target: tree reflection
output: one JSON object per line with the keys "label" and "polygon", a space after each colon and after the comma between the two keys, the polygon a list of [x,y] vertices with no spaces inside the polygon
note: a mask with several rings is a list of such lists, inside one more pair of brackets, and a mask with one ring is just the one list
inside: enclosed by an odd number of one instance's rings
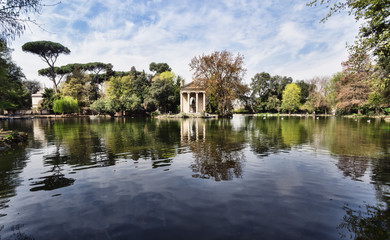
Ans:
{"label": "tree reflection", "polygon": [[152,168],[167,167],[171,165],[172,158],[178,154],[177,149],[180,143],[180,121],[176,120],[171,121],[167,120],[161,120],[153,119],[149,120],[141,119],[131,119],[121,118],[111,122],[107,122],[104,124],[92,124],[92,129],[102,138],[108,152],[117,157],[128,158],[138,161],[142,159],[146,160],[148,159],[152,160]]}
{"label": "tree reflection", "polygon": [[[342,238],[347,239],[371,240],[372,239],[390,239],[390,208],[389,210],[390,202],[390,190],[389,186],[390,180],[390,159],[386,158],[378,159],[371,159],[355,157],[349,157],[350,160],[346,161],[347,162],[355,161],[353,169],[355,170],[354,175],[350,176],[354,181],[354,177],[360,177],[366,170],[368,163],[372,163],[371,165],[372,171],[370,177],[375,188],[378,201],[380,204],[375,206],[367,204],[358,208],[358,210],[347,205],[344,206],[345,214],[343,221],[339,226],[340,231],[348,232],[348,234],[341,234]],[[344,173],[348,173],[350,168],[342,168]],[[356,159],[358,163],[356,165]]]}
{"label": "tree reflection", "polygon": [[15,189],[20,185],[22,181],[19,175],[22,171],[26,165],[26,152],[23,146],[19,148],[15,148],[7,152],[0,152],[0,157],[1,161],[0,162],[0,217],[5,216],[1,212],[4,209],[8,207],[8,203],[12,197],[16,196],[16,192]]}
{"label": "tree reflection", "polygon": [[281,120],[278,118],[269,119],[265,120],[258,118],[256,118],[246,123],[250,127],[251,137],[251,146],[253,151],[263,156],[267,156],[271,153],[275,153],[281,150],[288,148],[287,144],[285,144],[283,140],[281,127],[280,124]]}
{"label": "tree reflection", "polygon": [[72,185],[76,180],[71,178],[66,178],[62,171],[61,165],[65,164],[68,158],[67,156],[61,156],[59,149],[58,146],[54,155],[45,156],[45,164],[49,164],[53,167],[46,173],[53,173],[49,176],[39,177],[40,181],[35,181],[30,184],[30,186],[36,186],[32,188],[31,187],[30,191],[38,191],[43,190],[48,191]]}
{"label": "tree reflection", "polygon": [[[89,120],[85,119],[60,119],[53,121],[48,121],[44,131],[48,142],[54,144],[56,147],[56,151],[53,155],[58,155],[61,149],[63,152],[63,158],[66,158],[66,164],[80,167],[85,166],[101,167],[106,166],[110,166],[115,164],[115,160],[112,155],[106,153],[105,147],[101,140],[101,139],[92,126]],[[51,164],[53,158],[47,158],[45,164]]]}
{"label": "tree reflection", "polygon": [[243,160],[245,160],[245,156],[242,151],[245,141],[245,132],[241,131],[233,130],[231,121],[226,119],[205,121],[200,119],[188,119],[182,121],[181,130],[181,139],[183,145],[189,146],[194,156],[194,160],[190,167],[194,173],[192,176],[196,178],[212,179],[216,181],[224,181],[242,177]]}
{"label": "tree reflection", "polygon": [[383,208],[383,207],[374,206],[366,205],[362,209],[358,210],[354,210],[348,206],[345,206],[343,209],[347,212],[343,218],[343,222],[337,227],[341,230],[345,230],[349,233],[341,233],[341,237],[344,239],[357,239],[361,240],[386,239],[390,239],[390,211],[388,207]]}
{"label": "tree reflection", "polygon": [[361,181],[360,178],[364,176],[365,173],[369,166],[370,161],[371,160],[365,157],[353,156],[339,156],[338,159],[338,163],[336,163],[336,165],[339,169],[343,171],[343,174],[345,177],[349,177],[353,180],[357,181]]}

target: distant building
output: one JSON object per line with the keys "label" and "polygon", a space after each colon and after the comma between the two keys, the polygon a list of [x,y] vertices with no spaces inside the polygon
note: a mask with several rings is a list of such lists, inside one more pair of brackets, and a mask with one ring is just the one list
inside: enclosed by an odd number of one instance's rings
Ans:
{"label": "distant building", "polygon": [[206,111],[206,102],[207,98],[205,89],[201,88],[200,87],[195,85],[193,81],[190,83],[185,85],[181,87],[180,92],[180,100],[181,112],[186,113],[201,113]]}
{"label": "distant building", "polygon": [[39,111],[40,105],[42,104],[43,100],[43,94],[44,90],[43,89],[41,90],[35,94],[33,94],[31,95],[32,99],[32,112],[34,113],[38,113]]}

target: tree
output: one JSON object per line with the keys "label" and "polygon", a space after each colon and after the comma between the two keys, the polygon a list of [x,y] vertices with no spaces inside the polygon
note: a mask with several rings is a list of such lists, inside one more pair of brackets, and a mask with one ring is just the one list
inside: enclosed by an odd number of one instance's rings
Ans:
{"label": "tree", "polygon": [[328,110],[331,106],[330,98],[328,98],[328,94],[329,87],[328,89],[329,81],[330,81],[328,77],[314,77],[310,82],[310,90],[309,95],[305,104],[302,106],[304,110],[308,110],[309,112],[313,111],[324,112],[326,115]]}
{"label": "tree", "polygon": [[62,96],[69,96],[77,100],[79,105],[81,108],[88,107],[89,107],[90,103],[90,96],[92,93],[91,79],[89,75],[84,74],[80,69],[75,69],[72,74],[68,75],[67,80],[62,84],[61,88],[61,92]]}
{"label": "tree", "polygon": [[22,81],[25,77],[20,68],[12,61],[11,54],[11,50],[6,46],[5,42],[0,40],[0,111],[7,110],[14,110],[22,108],[30,108],[29,99],[29,93],[24,86]]}
{"label": "tree", "polygon": [[43,100],[42,104],[41,105],[41,109],[44,110],[52,111],[53,107],[53,104],[56,99],[59,99],[59,95],[57,95],[55,94],[53,89],[51,88],[45,88],[42,96]]}
{"label": "tree", "polygon": [[352,53],[347,61],[343,63],[343,74],[337,83],[337,91],[336,102],[337,100],[336,108],[346,111],[350,111],[354,109],[358,109],[358,113],[361,114],[361,109],[368,101],[369,96],[372,91],[370,81],[372,77],[373,73],[373,67],[367,54],[364,59],[361,59],[361,55]]}
{"label": "tree", "polygon": [[251,96],[253,100],[255,106],[254,109],[256,111],[260,111],[265,109],[266,107],[266,102],[267,100],[270,96],[272,90],[276,92],[276,87],[271,87],[271,75],[268,73],[263,72],[261,73],[257,73],[251,80],[251,84],[250,84],[252,91]]}
{"label": "tree", "polygon": [[300,98],[301,90],[299,86],[295,83],[289,83],[285,88],[283,92],[283,96],[281,108],[285,111],[288,111],[290,115],[291,113],[291,111],[295,111],[295,110],[299,109],[300,103]]}
{"label": "tree", "polygon": [[275,110],[275,108],[278,112],[279,114],[280,110],[280,101],[277,97],[276,95],[274,95],[270,96],[267,100],[266,105],[266,110],[271,111]]}
{"label": "tree", "polygon": [[175,95],[175,86],[174,81],[175,77],[174,73],[167,71],[168,72],[161,73],[158,78],[153,81],[149,89],[149,92],[145,99],[144,103],[147,109],[151,110],[156,109],[164,113],[169,111],[174,111],[178,103],[178,99]]}
{"label": "tree", "polygon": [[92,62],[90,63],[82,64],[80,67],[81,69],[90,73],[91,81],[90,86],[91,84],[91,91],[92,95],[90,96],[90,100],[97,100],[100,96],[101,85],[103,82],[108,80],[108,76],[112,71],[113,66],[109,62],[108,64],[100,62]]}
{"label": "tree", "polygon": [[263,111],[265,110],[270,111],[279,110],[276,108],[270,110],[270,106],[278,106],[273,104],[268,104],[268,100],[275,102],[274,96],[281,101],[282,99],[282,94],[285,86],[294,80],[290,77],[275,75],[277,76],[272,76],[268,73],[263,72],[261,73],[257,73],[252,79],[251,85],[252,91],[251,96],[253,104],[253,110],[257,111]]}
{"label": "tree", "polygon": [[388,66],[390,55],[390,20],[389,22],[390,14],[390,4],[388,1],[378,0],[349,0],[345,1],[335,0],[314,0],[309,3],[308,6],[325,5],[329,8],[329,13],[321,20],[324,22],[330,17],[336,13],[347,10],[350,15],[354,15],[356,21],[362,22],[362,23],[356,44],[352,49],[365,52],[369,52],[373,50],[374,55],[378,57],[380,65],[384,68]]}
{"label": "tree", "polygon": [[301,80],[296,82],[301,89],[301,98],[300,103],[303,104],[308,100],[310,94],[315,88],[315,84],[312,82],[310,82],[308,83],[303,80]]}
{"label": "tree", "polygon": [[198,57],[194,57],[189,65],[192,72],[194,71],[193,75],[194,83],[199,86],[205,89],[207,94],[213,96],[220,112],[222,116],[231,116],[232,102],[237,97],[237,93],[236,89],[240,88],[242,84],[242,80],[247,70],[243,66],[243,61],[244,57],[238,53],[236,57],[231,53],[225,50],[221,52],[217,51],[209,55],[203,55]]}
{"label": "tree", "polygon": [[168,64],[166,63],[159,63],[151,62],[149,66],[149,70],[153,72],[157,75],[158,74],[160,74],[164,72],[169,71],[169,72],[172,71]]}
{"label": "tree", "polygon": [[56,113],[67,114],[74,113],[78,112],[78,104],[77,100],[71,97],[67,96],[62,98],[61,98],[54,101],[53,106],[53,111]]}
{"label": "tree", "polygon": [[58,85],[61,80],[56,80],[56,75],[57,77],[55,66],[54,66],[56,62],[59,55],[62,54],[70,54],[70,50],[66,47],[62,45],[59,43],[48,41],[37,41],[33,42],[29,42],[25,43],[22,47],[23,52],[29,52],[37,55],[45,62],[49,65],[50,70],[49,77],[53,83],[55,93],[57,94],[58,92],[58,88],[57,90]]}
{"label": "tree", "polygon": [[30,94],[35,94],[41,89],[41,85],[39,81],[33,80],[27,80],[23,81],[23,83],[24,86]]}
{"label": "tree", "polygon": [[5,42],[8,40],[14,40],[15,36],[19,36],[23,33],[25,29],[27,24],[30,23],[36,24],[36,22],[30,18],[25,16],[30,13],[40,13],[41,7],[42,7],[41,0],[9,0],[5,1],[0,1],[0,23],[2,27],[0,34],[0,39]]}

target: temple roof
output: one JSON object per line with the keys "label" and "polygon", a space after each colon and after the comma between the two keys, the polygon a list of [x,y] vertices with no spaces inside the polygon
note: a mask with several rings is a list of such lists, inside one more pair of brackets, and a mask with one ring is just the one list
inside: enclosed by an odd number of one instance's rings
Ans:
{"label": "temple roof", "polygon": [[195,84],[193,81],[191,82],[187,84],[186,84],[179,89],[182,91],[188,91],[192,90],[199,91],[205,91],[205,89],[200,87],[200,86],[195,85]]}

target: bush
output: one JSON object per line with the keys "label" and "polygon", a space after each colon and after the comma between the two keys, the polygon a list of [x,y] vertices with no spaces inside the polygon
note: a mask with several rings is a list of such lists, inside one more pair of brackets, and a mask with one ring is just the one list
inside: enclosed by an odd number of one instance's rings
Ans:
{"label": "bush", "polygon": [[385,108],[384,111],[388,114],[390,114],[390,106],[389,108]]}
{"label": "bush", "polygon": [[66,96],[68,97],[61,98],[54,101],[53,106],[53,110],[55,113],[59,113],[64,114],[74,113],[78,112],[79,108],[78,106],[78,102],[76,99]]}

